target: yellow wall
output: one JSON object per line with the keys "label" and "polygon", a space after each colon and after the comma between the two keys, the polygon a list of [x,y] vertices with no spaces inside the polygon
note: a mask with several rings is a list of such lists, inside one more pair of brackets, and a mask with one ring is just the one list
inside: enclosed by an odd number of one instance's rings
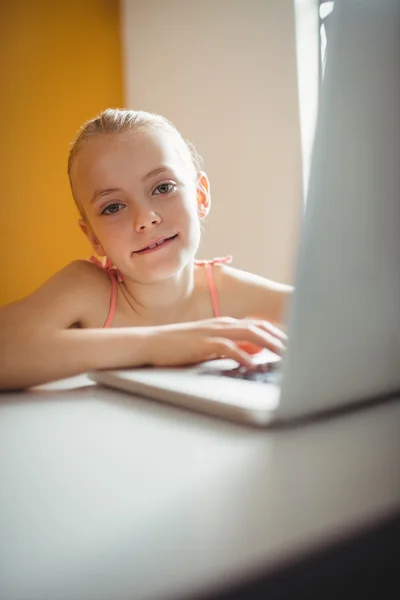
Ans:
{"label": "yellow wall", "polygon": [[0,304],[11,302],[31,292],[53,273],[75,258],[86,258],[90,253],[89,245],[76,225],[78,216],[69,189],[66,168],[69,145],[80,125],[106,107],[123,106],[121,53],[118,0],[14,0],[5,4],[1,12],[0,27],[0,130],[1,134],[0,151],[0,247],[1,253]]}

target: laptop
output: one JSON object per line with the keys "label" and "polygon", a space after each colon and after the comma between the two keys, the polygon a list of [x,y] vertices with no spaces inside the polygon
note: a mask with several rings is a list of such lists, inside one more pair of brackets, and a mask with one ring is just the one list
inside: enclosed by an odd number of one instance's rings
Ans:
{"label": "laptop", "polygon": [[247,371],[232,360],[211,361],[192,367],[168,368],[143,368],[95,371],[89,374],[91,379],[106,386],[224,418],[260,426],[330,411],[396,393],[400,388],[400,67],[400,0],[336,0],[331,18],[307,195],[294,283],[295,291],[287,316],[288,346],[281,361],[266,350],[254,359],[259,363],[255,371]]}

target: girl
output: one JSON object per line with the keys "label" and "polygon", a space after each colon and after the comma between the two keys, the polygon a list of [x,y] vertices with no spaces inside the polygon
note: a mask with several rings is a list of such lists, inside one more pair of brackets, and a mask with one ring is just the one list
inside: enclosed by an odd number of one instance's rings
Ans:
{"label": "girl", "polygon": [[72,193],[80,214],[79,225],[102,261],[95,258],[73,262],[52,277],[28,297],[0,309],[1,342],[0,389],[23,388],[97,369],[132,367],[146,364],[163,366],[194,363],[222,356],[232,358],[248,368],[252,367],[251,353],[264,347],[281,354],[285,335],[274,324],[282,323],[285,305],[292,288],[230,267],[228,258],[209,261],[195,261],[200,239],[201,222],[210,210],[210,187],[194,147],[183,139],[173,125],[161,116],[132,110],[110,109],[83,125],[69,152],[68,171]]}

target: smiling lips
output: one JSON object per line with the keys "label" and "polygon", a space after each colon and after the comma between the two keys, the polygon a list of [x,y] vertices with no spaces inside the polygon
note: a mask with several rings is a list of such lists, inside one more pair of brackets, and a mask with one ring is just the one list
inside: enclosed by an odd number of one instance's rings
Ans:
{"label": "smiling lips", "polygon": [[175,234],[174,236],[168,237],[159,238],[153,241],[149,244],[143,248],[132,253],[137,254],[145,254],[156,251],[160,248],[166,245],[176,238],[178,234]]}

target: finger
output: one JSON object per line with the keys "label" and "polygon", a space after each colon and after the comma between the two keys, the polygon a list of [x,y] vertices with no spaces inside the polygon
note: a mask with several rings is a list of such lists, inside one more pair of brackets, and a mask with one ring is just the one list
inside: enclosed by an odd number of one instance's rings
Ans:
{"label": "finger", "polygon": [[285,350],[285,346],[281,340],[274,335],[263,329],[257,326],[258,327],[250,327],[249,329],[253,337],[248,336],[240,341],[247,342],[260,346],[280,355]]}
{"label": "finger", "polygon": [[264,348],[255,344],[249,342],[243,341],[242,342],[238,342],[237,345],[240,349],[251,355],[254,355],[260,353]]}
{"label": "finger", "polygon": [[[268,349],[280,355],[285,349],[285,347],[281,340],[276,337],[265,330],[256,326],[252,325],[245,327],[242,324],[242,327],[235,327],[231,329],[224,329],[223,334],[224,338],[242,343],[246,342],[260,347]],[[245,350],[245,346],[242,345],[240,349]]]}
{"label": "finger", "polygon": [[249,318],[237,319],[230,317],[219,317],[212,320],[208,321],[207,325],[213,330],[219,330],[222,325],[223,330],[235,328],[240,329],[244,327],[252,327],[256,326],[273,335],[277,338],[284,342],[288,339],[286,334],[279,328],[268,321],[260,319]]}
{"label": "finger", "polygon": [[279,339],[284,342],[288,339],[288,337],[285,332],[284,332],[276,326],[269,322],[270,321],[262,320],[252,320],[252,324],[253,324],[262,329],[273,335]]}
{"label": "finger", "polygon": [[250,355],[239,347],[236,343],[228,339],[222,338],[209,338],[209,349],[212,356],[228,358],[232,359],[249,369],[255,368],[253,363]]}

